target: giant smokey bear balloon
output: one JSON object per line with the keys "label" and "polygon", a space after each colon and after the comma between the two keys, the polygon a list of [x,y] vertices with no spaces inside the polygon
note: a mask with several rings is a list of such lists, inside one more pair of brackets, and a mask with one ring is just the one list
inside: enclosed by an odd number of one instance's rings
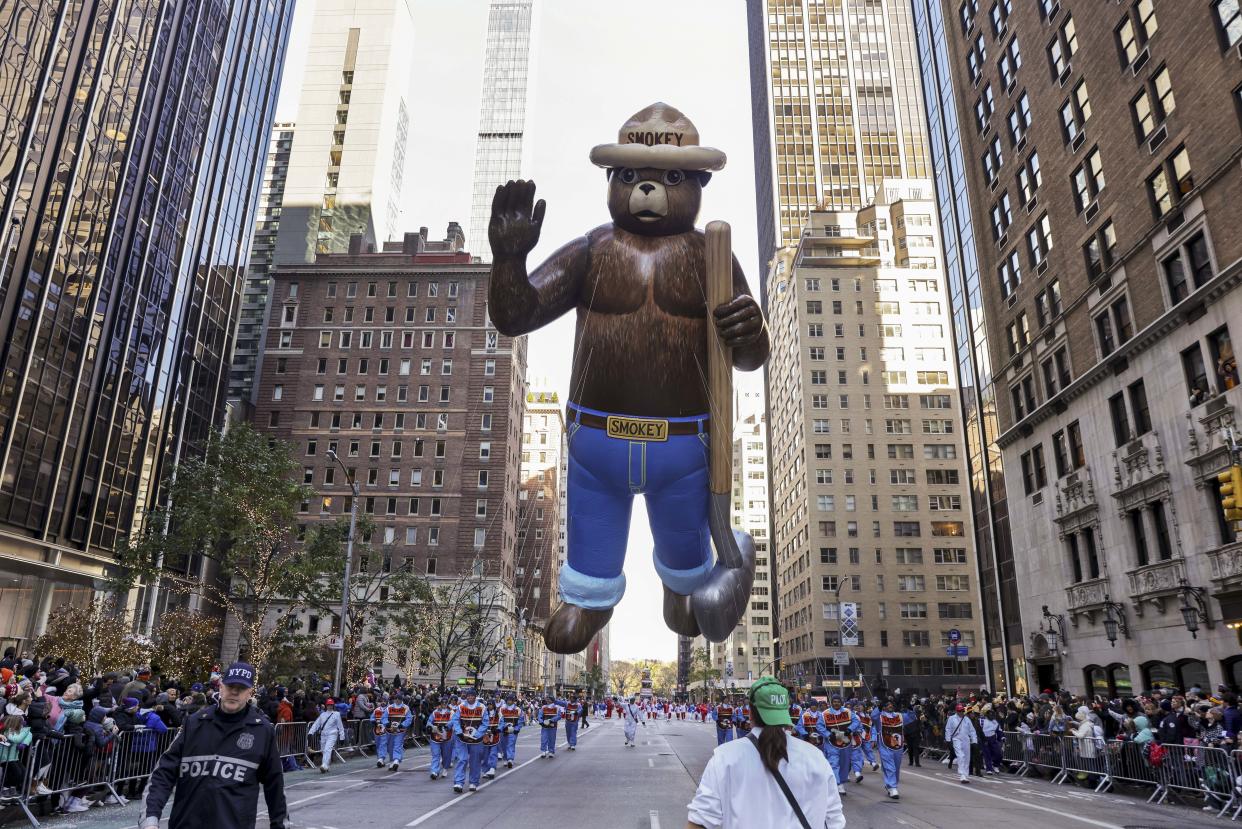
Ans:
{"label": "giant smokey bear balloon", "polygon": [[754,569],[754,542],[738,536],[731,562],[713,561],[712,542],[728,545],[727,503],[709,527],[708,446],[710,429],[731,430],[732,423],[711,423],[712,404],[707,383],[709,317],[738,370],[757,370],[769,356],[769,341],[764,320],[735,257],[732,261],[732,300],[707,309],[705,235],[694,228],[704,186],[726,161],[721,151],[700,145],[696,128],[680,111],[658,102],[631,117],[621,128],[618,143],[596,146],[590,160],[607,171],[609,211],[613,220],[567,243],[531,273],[525,258],[538,242],[546,205],[534,202],[534,182],[511,181],[496,190],[488,232],[494,259],[488,305],[497,330],[511,337],[526,334],[573,310],[577,320],[568,410],[567,557],[559,576],[562,603],[546,625],[545,642],[554,653],[578,653],[609,620],[625,589],[623,569],[633,496],[644,493],[654,541],[655,566],[664,586],[664,618],[677,634],[722,640],[743,612]]}

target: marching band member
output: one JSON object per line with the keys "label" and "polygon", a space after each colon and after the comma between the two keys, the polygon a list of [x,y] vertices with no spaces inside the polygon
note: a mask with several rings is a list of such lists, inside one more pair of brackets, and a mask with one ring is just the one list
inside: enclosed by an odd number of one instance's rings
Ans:
{"label": "marching band member", "polygon": [[453,714],[446,697],[441,696],[437,707],[430,715],[427,726],[431,739],[430,779],[435,780],[447,774],[449,767],[455,763],[455,740],[452,726]]}
{"label": "marching band member", "polygon": [[373,737],[377,755],[377,768],[381,768],[388,764],[388,737],[383,720],[386,710],[386,705],[378,705],[373,710],[370,717],[373,728]]}
{"label": "marching band member", "polygon": [[865,702],[858,709],[859,718],[864,727],[864,732],[862,746],[862,752],[865,757],[866,761],[870,763],[872,771],[876,771],[880,769],[878,753],[878,720],[880,712],[879,699],[872,699],[873,704],[870,710]]}
{"label": "marching band member", "polygon": [[717,741],[718,746],[733,739],[734,717],[734,708],[729,702],[722,700],[716,707],[712,715],[716,723]]}
{"label": "marching band member", "polygon": [[751,731],[751,715],[749,703],[740,701],[735,707],[734,719],[736,739],[742,739]]}
{"label": "marching band member", "polygon": [[[383,708],[383,712],[380,724],[384,727],[387,734],[387,751],[386,756],[390,763],[390,770],[397,771],[404,755],[404,736],[413,720],[413,712],[398,695]],[[377,745],[380,738],[377,736]]]}
{"label": "marching band member", "polygon": [[518,733],[525,724],[525,717],[521,708],[516,702],[513,695],[509,694],[504,703],[496,710],[502,724],[499,759],[504,761],[507,768],[512,768],[516,757],[516,745]]}
{"label": "marching band member", "polygon": [[488,721],[489,725],[482,738],[482,742],[485,747],[484,775],[490,779],[495,778],[501,734],[500,729],[500,723],[495,700],[490,698],[487,703]]}
{"label": "marching band member", "polygon": [[550,696],[545,695],[542,706],[538,709],[537,720],[541,727],[541,757],[551,759],[555,755],[557,731],[557,725],[563,715],[564,710],[552,700]]}
{"label": "marching band member", "polygon": [[841,706],[841,698],[839,694],[832,694],[830,706],[821,713],[817,727],[817,731],[824,740],[824,752],[832,768],[837,781],[839,794],[845,795],[845,784],[850,770],[851,734],[862,728],[852,711]]}
{"label": "marching band member", "polygon": [[624,721],[623,725],[626,747],[634,747],[635,745],[637,727],[640,722],[646,727],[641,708],[636,702],[637,695],[627,703],[622,704],[620,711]]}
{"label": "marching band member", "polygon": [[[854,775],[855,782],[861,782],[863,778],[864,755],[870,754],[870,747],[868,743],[871,737],[871,716],[867,714],[861,701],[854,697],[846,704],[860,726],[857,731],[851,731],[850,769]],[[868,756],[872,761],[874,768],[874,760]]]}
{"label": "marching band member", "polygon": [[799,708],[800,713],[798,718],[793,720],[795,734],[823,752],[824,741],[818,729],[821,718],[821,715],[814,702],[808,702],[805,708]]}
{"label": "marching band member", "polygon": [[568,747],[568,751],[576,751],[577,737],[579,725],[578,719],[582,710],[583,704],[570,697],[562,708]]}
{"label": "marching band member", "polygon": [[470,790],[477,791],[485,759],[486,749],[482,742],[483,734],[488,725],[487,708],[477,700],[477,695],[474,687],[468,687],[465,692],[466,701],[453,709],[452,729],[457,745],[455,756],[454,792],[461,793],[466,780],[468,765]]}
{"label": "marching band member", "polygon": [[885,787],[890,798],[899,799],[898,786],[904,746],[904,728],[906,720],[902,714],[895,711],[894,702],[890,699],[885,702],[883,710],[878,713],[879,740],[876,749],[881,763]]}

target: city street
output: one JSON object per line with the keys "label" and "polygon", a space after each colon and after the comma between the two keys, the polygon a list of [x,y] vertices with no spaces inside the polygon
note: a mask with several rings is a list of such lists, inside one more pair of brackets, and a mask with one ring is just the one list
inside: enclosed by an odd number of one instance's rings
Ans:
{"label": "city street", "polygon": [[[617,720],[599,720],[581,735],[578,752],[565,751],[563,730],[555,759],[539,760],[537,729],[527,727],[519,739],[519,765],[482,784],[478,793],[453,795],[450,779],[428,780],[425,749],[407,754],[401,773],[376,769],[370,760],[353,761],[325,776],[309,770],[287,776],[287,797],[295,829],[412,828],[495,829],[551,829],[555,827],[601,827],[621,829],[654,829],[685,826],[687,804],[714,746],[714,726],[690,721],[656,721],[639,730],[637,748],[623,749],[621,725]],[[971,786],[961,786],[939,763],[932,762],[917,770],[903,769],[900,802],[886,799],[877,774],[868,774],[861,785],[850,785],[844,809],[849,827],[932,829],[936,827],[1003,826],[1007,829],[1046,829],[1050,827],[1098,827],[1102,829],[1198,829],[1230,825],[1186,806],[1150,806],[1135,796],[1093,793],[1070,786],[1054,786],[1038,779],[976,778]],[[123,808],[97,807],[84,814],[46,820],[44,825],[58,829],[131,829],[139,820],[137,802]]]}

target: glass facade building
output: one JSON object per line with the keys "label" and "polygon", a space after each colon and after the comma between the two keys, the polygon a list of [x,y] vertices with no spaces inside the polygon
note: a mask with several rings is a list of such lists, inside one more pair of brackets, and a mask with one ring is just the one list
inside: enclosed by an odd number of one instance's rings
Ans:
{"label": "glass facade building", "polygon": [[767,264],[778,246],[796,244],[812,209],[857,210],[871,203],[882,178],[925,178],[929,167],[910,5],[902,0],[748,0],[748,32],[752,80],[752,102],[760,226],[760,263]]}
{"label": "glass facade building", "polygon": [[[180,457],[193,452],[224,419],[228,367],[262,169],[293,8],[293,0],[147,0],[143,2],[15,0],[0,10],[0,390],[0,572],[14,585],[35,581],[87,587],[105,572],[114,550],[159,497],[160,483]],[[20,615],[4,617],[0,637],[26,638],[39,632],[55,591],[42,591]]]}
{"label": "glass facade building", "polygon": [[915,0],[913,5],[934,180],[949,293],[954,348],[959,377],[973,521],[983,607],[983,624],[992,689],[1024,694],[1028,689],[1014,685],[1026,675],[1003,466],[998,441],[998,418],[975,237],[950,62],[941,0]]}
{"label": "glass facade building", "polygon": [[481,104],[473,182],[471,215],[467,233],[467,242],[471,251],[485,262],[491,262],[491,252],[487,237],[492,202],[496,187],[521,175],[523,157],[530,70],[534,0],[493,0],[489,12]]}

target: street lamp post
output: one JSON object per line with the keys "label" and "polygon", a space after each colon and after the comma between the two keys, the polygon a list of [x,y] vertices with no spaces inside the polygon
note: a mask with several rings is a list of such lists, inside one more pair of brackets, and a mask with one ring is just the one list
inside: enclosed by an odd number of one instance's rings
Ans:
{"label": "street lamp post", "polygon": [[337,652],[335,665],[333,691],[340,694],[343,668],[343,658],[348,626],[348,617],[351,586],[352,556],[356,525],[359,491],[356,481],[343,464],[334,450],[329,449],[326,456],[338,465],[346,477],[352,492],[349,530],[348,531],[341,605],[341,623],[340,627],[341,647]]}

